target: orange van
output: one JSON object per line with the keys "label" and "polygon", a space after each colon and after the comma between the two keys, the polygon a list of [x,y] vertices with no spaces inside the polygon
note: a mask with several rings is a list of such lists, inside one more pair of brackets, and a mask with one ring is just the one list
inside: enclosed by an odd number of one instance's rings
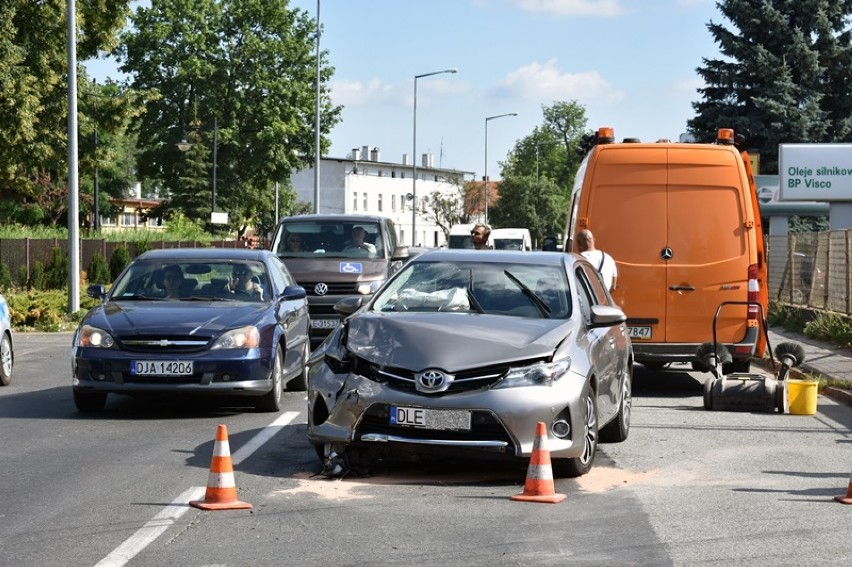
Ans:
{"label": "orange van", "polygon": [[715,144],[702,144],[662,141],[648,144],[630,140],[616,144],[612,128],[603,128],[586,140],[586,154],[576,176],[567,223],[565,250],[573,250],[577,231],[587,228],[594,233],[597,247],[615,258],[619,275],[612,296],[625,312],[636,361],[653,368],[663,368],[673,362],[697,362],[695,351],[701,343],[714,340],[714,319],[718,311],[715,339],[732,353],[733,362],[725,366],[724,373],[749,371],[752,356],[763,356],[765,340],[761,323],[768,304],[767,271],[763,234],[753,173],[748,155],[735,147],[733,130],[721,128]]}

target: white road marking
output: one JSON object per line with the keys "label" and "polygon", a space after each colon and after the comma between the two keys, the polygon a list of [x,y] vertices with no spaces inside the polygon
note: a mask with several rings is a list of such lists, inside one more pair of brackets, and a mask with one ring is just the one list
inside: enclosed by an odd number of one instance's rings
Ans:
{"label": "white road marking", "polygon": [[[122,567],[154,541],[190,509],[189,501],[202,499],[205,494],[207,487],[191,487],[180,495],[141,528],[98,563],[94,567]],[[284,427],[290,423],[298,416],[300,412],[285,412],[269,425],[264,428],[242,447],[232,455],[232,462],[235,466],[250,456],[261,446]]]}

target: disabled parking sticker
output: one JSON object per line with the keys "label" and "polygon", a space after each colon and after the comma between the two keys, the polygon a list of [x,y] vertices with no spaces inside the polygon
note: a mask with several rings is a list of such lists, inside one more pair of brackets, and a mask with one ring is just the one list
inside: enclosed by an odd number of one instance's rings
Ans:
{"label": "disabled parking sticker", "polygon": [[356,262],[341,262],[339,269],[340,273],[350,273],[359,274],[363,272],[362,263]]}

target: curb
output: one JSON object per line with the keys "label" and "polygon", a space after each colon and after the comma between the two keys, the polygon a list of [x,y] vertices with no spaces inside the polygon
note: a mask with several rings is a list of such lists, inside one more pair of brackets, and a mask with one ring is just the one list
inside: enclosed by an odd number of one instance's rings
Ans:
{"label": "curb", "polygon": [[[818,392],[839,402],[852,407],[852,383],[846,388],[835,386],[827,386]],[[806,363],[799,367],[791,369],[789,378],[803,378],[805,373],[821,378],[831,380],[836,380],[812,366]],[[753,362],[759,366],[765,371],[771,373],[773,372],[769,358],[762,358],[760,359],[753,359]]]}

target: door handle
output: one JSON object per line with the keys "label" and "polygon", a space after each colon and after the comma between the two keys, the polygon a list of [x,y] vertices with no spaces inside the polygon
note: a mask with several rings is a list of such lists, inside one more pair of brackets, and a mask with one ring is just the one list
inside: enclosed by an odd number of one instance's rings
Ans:
{"label": "door handle", "polygon": [[670,290],[675,291],[694,291],[696,287],[690,286],[673,285],[669,287]]}

